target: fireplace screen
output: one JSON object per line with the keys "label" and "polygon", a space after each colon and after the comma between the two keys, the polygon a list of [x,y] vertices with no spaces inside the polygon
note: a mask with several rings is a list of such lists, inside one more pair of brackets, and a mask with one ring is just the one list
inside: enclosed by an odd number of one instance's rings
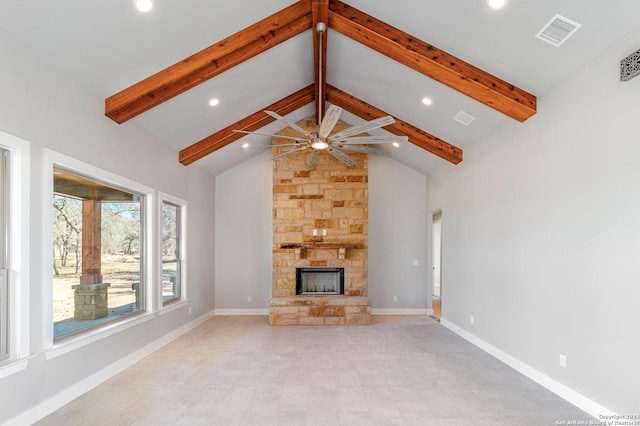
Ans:
{"label": "fireplace screen", "polygon": [[301,295],[327,295],[344,294],[344,268],[296,268],[296,294]]}

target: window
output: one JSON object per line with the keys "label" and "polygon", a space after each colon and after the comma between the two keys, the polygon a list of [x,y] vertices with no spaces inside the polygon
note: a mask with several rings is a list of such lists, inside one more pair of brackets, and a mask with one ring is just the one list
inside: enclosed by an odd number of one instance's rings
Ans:
{"label": "window", "polygon": [[8,268],[8,252],[7,248],[8,238],[8,223],[7,219],[8,205],[8,179],[7,166],[9,152],[0,147],[0,362],[9,358],[9,335],[10,331],[9,324],[9,286],[7,270]]}
{"label": "window", "polygon": [[9,375],[26,368],[26,361],[29,356],[29,339],[22,336],[28,336],[28,329],[25,328],[29,321],[30,306],[29,295],[29,245],[30,237],[29,206],[30,190],[29,186],[30,164],[30,148],[28,142],[9,134],[0,131],[0,368],[0,378]]}
{"label": "window", "polygon": [[109,322],[124,318],[145,310],[145,287],[143,283],[144,253],[143,223],[145,194],[101,181],[55,165],[53,171],[53,295],[53,312],[54,338],[68,335]]}
{"label": "window", "polygon": [[168,200],[166,196],[161,200],[160,227],[161,242],[160,246],[161,268],[161,293],[163,306],[179,301],[184,298],[184,287],[183,283],[184,271],[184,243],[183,238],[184,232],[185,208],[185,203],[174,199]]}

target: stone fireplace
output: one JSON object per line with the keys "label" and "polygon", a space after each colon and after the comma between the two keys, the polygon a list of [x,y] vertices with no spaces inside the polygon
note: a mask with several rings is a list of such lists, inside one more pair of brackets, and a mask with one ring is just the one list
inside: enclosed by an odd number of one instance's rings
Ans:
{"label": "stone fireplace", "polygon": [[[311,150],[307,150],[274,160],[273,185],[273,266],[272,295],[269,320],[271,325],[329,325],[370,324],[370,300],[367,296],[368,246],[368,156],[350,151],[348,155],[356,161],[356,165],[351,167],[346,166],[327,152],[321,152],[315,167],[310,170],[306,167]],[[336,270],[340,270],[340,284],[327,285],[326,276],[307,278],[307,289],[301,295],[297,279],[302,270],[321,275],[333,275],[332,280],[336,279]],[[296,123],[301,127],[312,130],[316,128],[314,116]],[[288,128],[279,133],[284,136],[299,136]],[[350,126],[347,123],[339,122],[335,128],[335,132]],[[274,147],[274,156],[292,148]],[[273,144],[291,143],[291,139],[276,139]]]}

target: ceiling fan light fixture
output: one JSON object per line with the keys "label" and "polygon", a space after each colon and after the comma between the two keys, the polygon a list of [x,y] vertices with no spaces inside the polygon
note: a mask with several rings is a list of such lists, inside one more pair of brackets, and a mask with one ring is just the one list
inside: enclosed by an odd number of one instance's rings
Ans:
{"label": "ceiling fan light fixture", "polygon": [[312,148],[318,150],[323,150],[327,148],[328,148],[329,144],[326,142],[322,140],[315,140],[311,145]]}
{"label": "ceiling fan light fixture", "polygon": [[153,2],[150,0],[134,0],[134,4],[137,10],[141,12],[146,12],[144,13],[151,11],[153,7]]}
{"label": "ceiling fan light fixture", "polygon": [[490,8],[497,9],[501,9],[505,7],[507,5],[508,1],[509,0],[487,0],[487,3]]}

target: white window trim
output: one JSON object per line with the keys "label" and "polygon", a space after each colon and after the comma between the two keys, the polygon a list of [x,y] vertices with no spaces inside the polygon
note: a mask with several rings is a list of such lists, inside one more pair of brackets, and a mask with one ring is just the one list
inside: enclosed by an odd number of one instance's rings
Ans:
{"label": "white window trim", "polygon": [[9,358],[1,362],[2,378],[26,368],[26,364],[30,358],[29,334],[30,328],[30,293],[29,289],[30,257],[30,146],[27,141],[4,132],[0,131],[0,145],[11,153],[9,168],[9,215],[7,228],[9,233],[9,252],[11,253],[7,267],[9,282],[9,323],[8,346]]}
{"label": "white window trim", "polygon": [[[186,242],[187,236],[187,221],[188,205],[187,201],[163,192],[158,191],[157,218],[156,217],[157,226],[156,230],[158,236],[156,257],[158,265],[156,271],[157,281],[155,302],[158,310],[161,314],[166,313],[184,306],[188,305],[187,272],[186,274],[187,246]],[[180,299],[165,306],[163,303],[161,286],[162,272],[162,244],[161,240],[162,232],[162,222],[161,218],[162,210],[162,205],[165,201],[180,207],[181,213],[180,217],[181,221],[179,225],[181,229],[180,247],[179,248],[181,257],[180,268]]]}
{"label": "white window trim", "polygon": [[[153,254],[154,217],[153,212],[155,204],[154,190],[152,188],[63,154],[45,148],[43,158],[43,217],[42,221],[43,231],[42,257],[43,261],[42,292],[42,310],[44,314],[42,319],[43,339],[42,346],[48,359],[79,348],[153,318],[152,290],[151,285],[154,281],[155,260]],[[53,203],[53,179],[54,167],[59,167],[92,179],[141,194],[146,198],[143,204],[143,220],[142,225],[144,234],[142,274],[141,284],[145,290],[145,304],[146,314],[143,312],[116,322],[110,322],[67,337],[62,337],[54,342],[53,307],[53,281],[50,262],[51,248],[53,244],[53,212],[51,207]]]}

